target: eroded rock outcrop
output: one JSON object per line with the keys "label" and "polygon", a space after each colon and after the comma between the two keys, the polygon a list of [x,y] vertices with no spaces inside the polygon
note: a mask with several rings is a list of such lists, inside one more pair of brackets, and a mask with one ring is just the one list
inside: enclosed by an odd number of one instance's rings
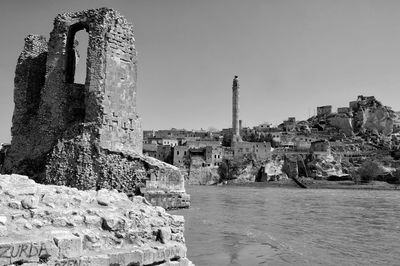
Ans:
{"label": "eroded rock outcrop", "polygon": [[267,161],[260,169],[258,174],[256,178],[256,182],[281,181],[280,180],[288,179],[288,177],[286,173],[282,172],[282,168],[284,163],[284,160],[279,158],[275,158],[275,159]]}
{"label": "eroded rock outcrop", "polygon": [[353,136],[354,134],[352,122],[352,118],[347,114],[334,114],[336,115],[332,115],[327,118],[329,125],[330,125],[339,129],[348,137]]}
{"label": "eroded rock outcrop", "polygon": [[152,207],[142,196],[134,197],[131,201],[125,193],[120,193],[115,190],[83,191],[63,186],[45,185],[37,184],[26,176],[14,175],[0,175],[0,265],[82,265],[93,266],[126,265],[193,265],[186,257],[186,250],[183,232],[184,228],[184,220],[182,216],[170,215],[161,207]]}
{"label": "eroded rock outcrop", "polygon": [[333,155],[319,156],[311,155],[311,159],[312,160],[307,163],[307,168],[309,171],[311,177],[319,179],[327,179],[333,177],[343,178],[348,176],[348,174],[344,173],[343,170],[342,165],[340,161],[334,159]]}
{"label": "eroded rock outcrop", "polygon": [[362,118],[361,130],[367,130],[375,134],[379,134],[388,135],[393,132],[393,116],[391,112],[385,107],[381,106],[382,107],[372,107],[359,110],[362,114]]}

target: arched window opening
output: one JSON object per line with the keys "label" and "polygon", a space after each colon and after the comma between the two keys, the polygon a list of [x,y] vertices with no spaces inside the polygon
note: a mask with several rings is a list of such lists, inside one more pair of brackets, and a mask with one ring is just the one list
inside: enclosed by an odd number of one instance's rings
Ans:
{"label": "arched window opening", "polygon": [[75,45],[76,61],[76,65],[74,83],[85,84],[86,80],[87,66],[87,59],[88,37],[88,33],[84,31],[78,31],[76,34],[75,39],[76,47]]}
{"label": "arched window opening", "polygon": [[[85,104],[85,85],[87,77],[87,59],[86,61],[87,54],[88,40],[89,38],[87,33],[88,29],[86,25],[82,23],[77,23],[69,27],[66,48],[66,73],[65,80],[68,85],[68,102],[67,106],[69,115],[68,114],[69,123],[81,122],[85,120],[86,109]],[[84,28],[87,31],[83,31]]]}
{"label": "arched window opening", "polygon": [[[66,72],[66,83],[74,83],[85,84],[87,72],[87,54],[88,40],[89,40],[87,31],[89,30],[86,25],[82,23],[78,23],[71,26],[69,30],[66,49],[67,53]],[[85,31],[82,30],[85,29]]]}

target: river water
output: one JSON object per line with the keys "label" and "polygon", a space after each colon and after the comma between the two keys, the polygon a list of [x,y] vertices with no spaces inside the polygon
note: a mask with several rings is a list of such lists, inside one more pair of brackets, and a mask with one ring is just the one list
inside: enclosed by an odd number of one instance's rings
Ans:
{"label": "river water", "polygon": [[185,236],[188,249],[188,256],[197,266],[254,265],[400,265],[400,191],[392,191],[340,190],[308,189],[232,186],[187,186],[187,192],[191,194],[191,209],[174,211],[171,213],[185,215]]}

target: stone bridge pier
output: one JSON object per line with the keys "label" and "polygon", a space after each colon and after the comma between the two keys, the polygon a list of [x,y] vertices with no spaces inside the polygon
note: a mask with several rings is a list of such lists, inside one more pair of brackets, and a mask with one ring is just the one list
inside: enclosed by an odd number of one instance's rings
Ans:
{"label": "stone bridge pier", "polygon": [[[12,137],[11,146],[4,161],[2,172],[27,175],[39,183],[63,185],[84,189],[114,189],[131,194],[144,194],[149,201],[167,208],[189,207],[189,196],[185,193],[184,180],[178,169],[172,166],[142,155],[142,143],[143,139],[140,119],[136,109],[137,71],[137,55],[134,36],[133,25],[117,12],[108,8],[100,8],[83,11],[60,14],[54,19],[54,26],[48,42],[44,36],[32,35],[26,36],[24,49],[18,59],[16,70],[14,97],[15,107],[13,116]],[[86,76],[84,84],[75,83],[76,62],[78,62],[75,36],[80,30],[88,33],[88,42],[86,68]]]}

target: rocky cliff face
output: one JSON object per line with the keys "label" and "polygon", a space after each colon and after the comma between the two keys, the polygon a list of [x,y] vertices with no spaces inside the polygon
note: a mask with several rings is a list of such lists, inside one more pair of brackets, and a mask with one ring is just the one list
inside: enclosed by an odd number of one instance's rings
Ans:
{"label": "rocky cliff face", "polygon": [[371,107],[363,108],[358,111],[362,113],[362,121],[360,121],[361,126],[360,129],[362,131],[364,130],[369,131],[375,134],[379,134],[388,135],[393,132],[393,117],[394,119],[393,113],[384,106],[378,107]]}
{"label": "rocky cliff face", "polygon": [[256,182],[260,182],[277,181],[281,180],[288,179],[288,177],[286,173],[282,172],[282,168],[284,163],[284,159],[277,158],[276,159],[265,162],[264,166],[260,168],[260,170],[256,178]]}
{"label": "rocky cliff face", "polygon": [[333,156],[332,155],[316,156],[314,154],[313,158],[310,159],[307,164],[307,168],[310,176],[314,178],[321,179],[326,179],[332,177],[339,177],[337,178],[348,176],[348,175],[343,172],[343,169],[341,164],[340,161],[335,160]]}
{"label": "rocky cliff face", "polygon": [[352,119],[348,115],[338,114],[327,118],[329,124],[334,127],[339,128],[346,136],[350,136],[354,135],[353,127],[352,123]]}
{"label": "rocky cliff face", "polygon": [[388,135],[393,132],[393,122],[395,117],[394,113],[389,107],[383,106],[381,102],[375,99],[375,97],[367,97],[359,96],[357,101],[357,105],[352,108],[353,124],[354,130],[361,133],[370,132],[374,134],[379,134]]}
{"label": "rocky cliff face", "polygon": [[125,193],[120,193],[115,190],[83,191],[62,186],[46,185],[40,185],[24,176],[14,175],[0,175],[0,265],[76,265],[99,266],[122,265],[193,265],[186,257],[186,250],[184,236],[184,220],[182,216],[170,215],[161,207],[153,207],[142,197],[135,197],[130,201]]}
{"label": "rocky cliff face", "polygon": [[246,183],[255,182],[256,177],[259,170],[261,166],[259,165],[256,166],[250,163],[246,165],[245,165],[239,170],[238,174],[235,179],[232,180],[232,183],[240,184],[242,183]]}

